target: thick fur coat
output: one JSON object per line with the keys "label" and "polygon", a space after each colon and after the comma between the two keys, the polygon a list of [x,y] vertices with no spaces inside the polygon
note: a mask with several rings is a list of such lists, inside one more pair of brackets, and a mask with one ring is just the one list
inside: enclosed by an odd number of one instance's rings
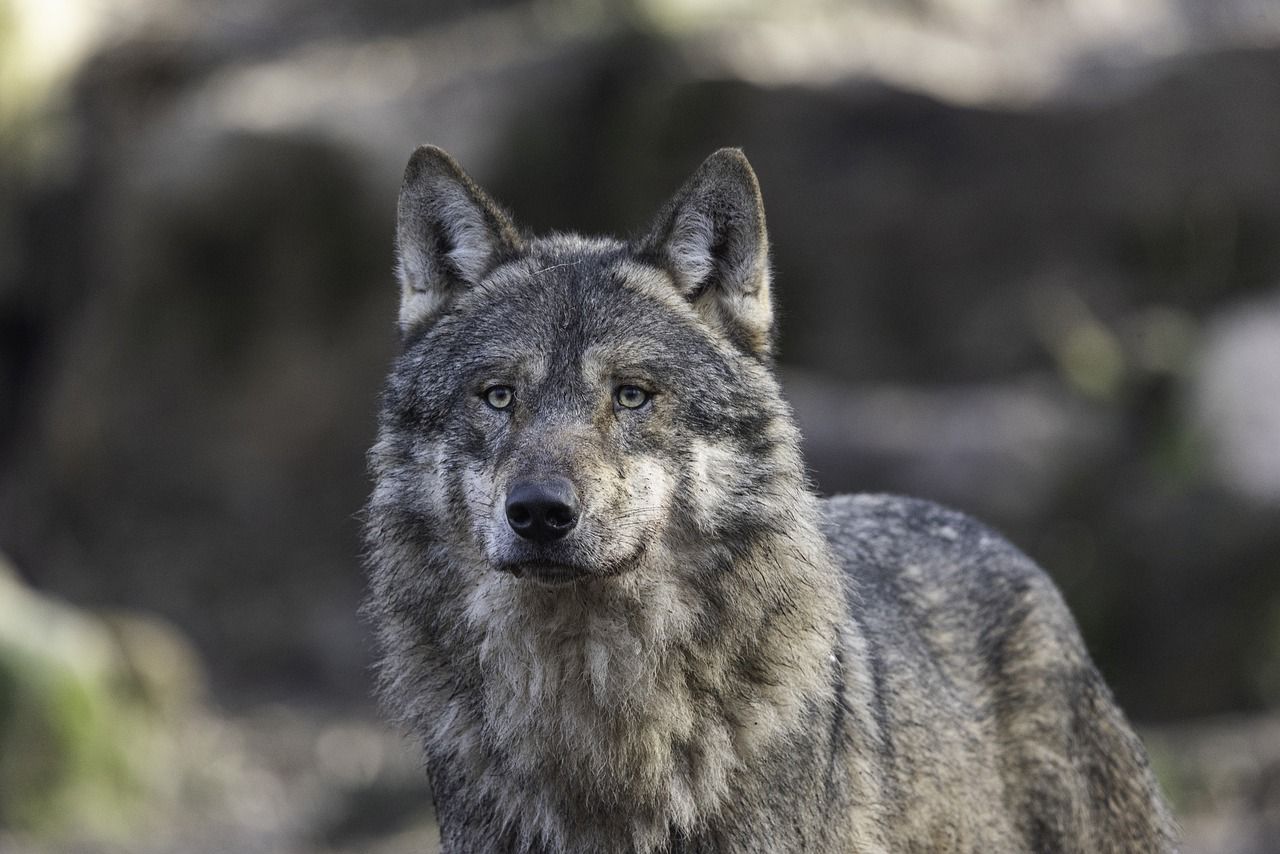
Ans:
{"label": "thick fur coat", "polygon": [[[439,149],[424,146],[409,163],[399,204],[402,351],[389,374],[371,466],[375,483],[367,514],[371,617],[382,647],[381,692],[386,708],[423,742],[446,852],[565,852],[1160,852],[1173,850],[1173,828],[1141,746],[1095,670],[1057,590],[1035,565],[997,535],[963,516],[923,502],[877,495],[818,500],[807,479],[796,428],[771,369],[773,321],[763,208],[755,176],[741,152],[722,149],[704,163],[640,238],[629,242],[564,235],[530,238]],[[532,488],[550,510],[533,534],[522,497]]]}

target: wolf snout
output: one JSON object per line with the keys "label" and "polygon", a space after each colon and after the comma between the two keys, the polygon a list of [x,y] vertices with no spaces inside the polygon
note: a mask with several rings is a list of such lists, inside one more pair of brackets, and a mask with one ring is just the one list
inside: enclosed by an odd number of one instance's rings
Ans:
{"label": "wolf snout", "polygon": [[505,507],[508,523],[512,530],[522,538],[539,543],[545,543],[561,539],[571,532],[578,522],[581,509],[573,485],[566,478],[556,477],[545,479],[516,481],[509,490]]}

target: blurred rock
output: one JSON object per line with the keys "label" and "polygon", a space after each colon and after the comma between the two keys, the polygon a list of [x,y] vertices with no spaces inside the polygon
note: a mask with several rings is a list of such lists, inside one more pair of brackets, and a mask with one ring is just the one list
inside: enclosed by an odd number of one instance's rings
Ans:
{"label": "blurred rock", "polygon": [[144,817],[147,803],[174,796],[178,725],[190,712],[203,683],[194,652],[172,628],[151,618],[120,614],[105,620],[30,591],[0,557],[0,827],[52,835],[96,833],[106,836],[127,836]]}
{"label": "blurred rock", "polygon": [[1216,478],[1227,487],[1261,501],[1280,503],[1280,292],[1232,305],[1215,314],[1206,327],[1198,376],[1191,392],[1194,422],[1207,436]]}
{"label": "blurred rock", "polygon": [[1110,455],[1121,439],[1116,414],[1083,401],[1052,380],[1030,378],[1006,384],[976,384],[941,387],[850,385],[795,371],[786,372],[783,384],[805,438],[806,456],[827,491],[892,489],[966,507],[972,513],[1008,520],[1041,518],[1051,511],[1060,484],[1100,458]]}
{"label": "blurred rock", "polygon": [[1204,53],[1275,40],[1280,33],[1280,9],[1268,0],[1141,0],[912,0],[906,3],[889,0],[797,0],[783,5],[767,0],[701,0],[695,4],[668,0],[633,0],[637,13],[661,30],[694,40],[690,50],[702,68],[765,86],[797,83],[820,87],[851,76],[881,80],[898,89],[927,93],[954,103],[1022,106],[1060,98],[1088,101],[1111,97],[1150,81],[1161,60],[1176,54]]}
{"label": "blurred rock", "polygon": [[1201,723],[1145,730],[1142,734],[1152,755],[1153,763],[1177,810],[1184,833],[1183,854],[1275,854],[1280,851],[1280,719],[1270,718],[1223,718]]}
{"label": "blurred rock", "polygon": [[110,836],[81,826],[55,839],[0,827],[0,852],[14,854],[210,854],[434,854],[440,840],[418,751],[375,719],[319,713],[305,706],[270,704],[245,715],[226,715],[203,709],[181,721],[182,750],[170,756],[169,773],[181,782],[174,792],[153,803],[140,832]]}

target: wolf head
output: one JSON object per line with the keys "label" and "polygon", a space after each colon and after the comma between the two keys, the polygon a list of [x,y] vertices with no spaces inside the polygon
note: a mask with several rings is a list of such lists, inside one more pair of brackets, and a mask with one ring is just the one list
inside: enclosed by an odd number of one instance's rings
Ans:
{"label": "wolf head", "polygon": [[397,236],[403,345],[385,394],[380,449],[374,460],[380,489],[394,489],[433,541],[447,544],[456,559],[540,585],[615,577],[643,564],[657,549],[678,550],[681,543],[748,543],[755,535],[787,525],[772,492],[804,486],[793,429],[769,369],[774,326],[764,213],[757,179],[741,151],[725,148],[709,157],[661,211],[642,238],[628,242],[560,235],[530,239],[443,151],[426,145],[414,152],[399,198]]}
{"label": "wolf head", "polygon": [[675,828],[687,830],[724,798],[739,764],[800,726],[815,690],[829,682],[829,653],[840,609],[839,582],[799,454],[798,434],[769,367],[773,320],[763,211],[756,178],[741,152],[722,149],[703,163],[639,238],[628,242],[563,235],[531,239],[438,148],[415,152],[401,190],[397,233],[403,348],[390,373],[371,462],[375,485],[366,513],[371,587],[366,607],[382,646],[380,693],[389,712],[422,736],[437,787],[482,791],[515,850],[650,850]]}

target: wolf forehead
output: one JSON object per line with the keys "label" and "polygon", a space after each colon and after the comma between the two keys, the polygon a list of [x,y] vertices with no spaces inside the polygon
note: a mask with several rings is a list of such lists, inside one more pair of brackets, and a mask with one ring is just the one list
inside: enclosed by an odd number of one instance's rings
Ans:
{"label": "wolf forehead", "polygon": [[504,361],[523,366],[542,360],[579,364],[589,352],[604,361],[632,363],[616,367],[648,367],[652,370],[675,370],[694,361],[703,370],[723,371],[736,354],[702,324],[690,304],[676,293],[666,272],[645,262],[627,245],[619,241],[564,235],[532,240],[528,250],[499,264],[479,285],[462,293],[435,321],[409,333],[404,349],[446,351],[436,355],[454,358],[454,368],[500,367]]}

